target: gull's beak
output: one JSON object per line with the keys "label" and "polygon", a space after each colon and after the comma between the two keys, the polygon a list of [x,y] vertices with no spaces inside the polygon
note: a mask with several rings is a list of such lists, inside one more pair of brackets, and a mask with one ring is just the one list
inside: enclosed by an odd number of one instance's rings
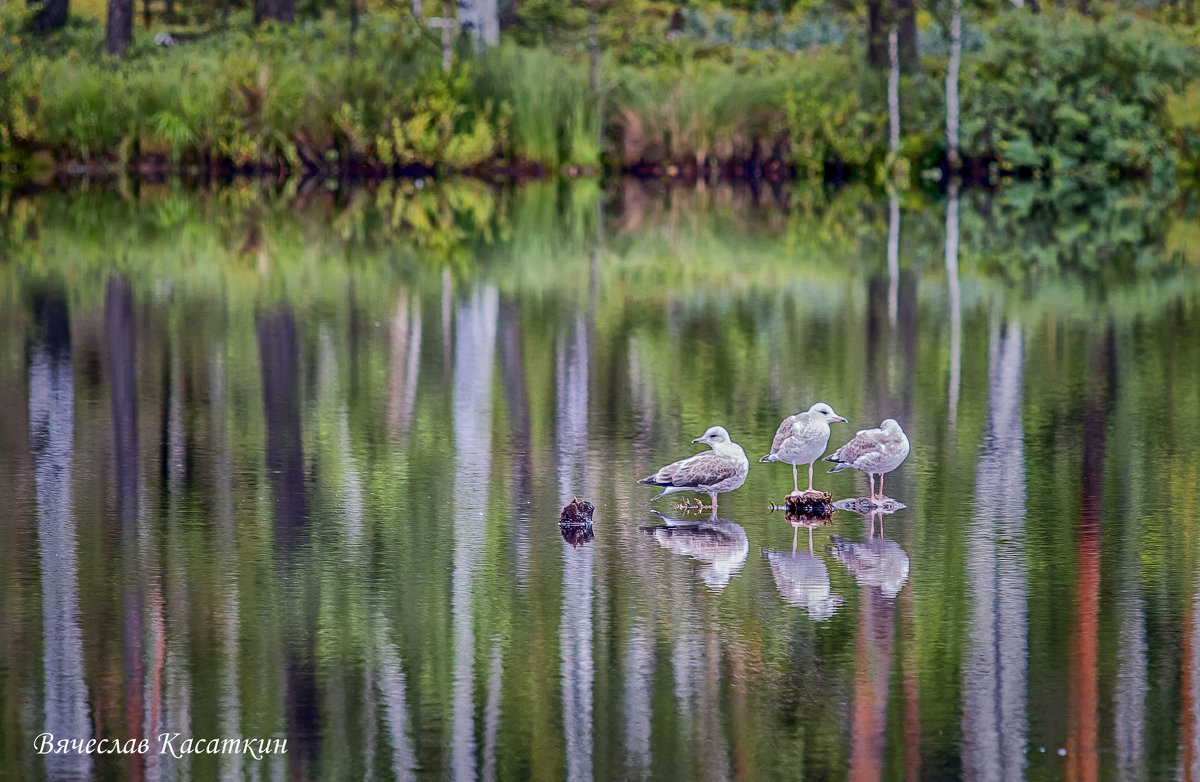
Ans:
{"label": "gull's beak", "polygon": [[705,437],[701,436],[703,437],[699,437],[692,440],[692,443],[699,443],[703,441]]}
{"label": "gull's beak", "polygon": [[847,422],[846,418],[840,416],[836,416],[834,420],[837,422]]}

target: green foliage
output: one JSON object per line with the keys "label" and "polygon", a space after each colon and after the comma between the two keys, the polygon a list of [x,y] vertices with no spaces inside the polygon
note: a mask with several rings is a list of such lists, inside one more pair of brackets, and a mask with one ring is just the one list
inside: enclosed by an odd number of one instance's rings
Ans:
{"label": "green foliage", "polygon": [[645,70],[627,66],[621,70],[615,109],[623,143],[623,160],[633,162],[667,156],[673,159],[693,158],[700,162],[715,154],[718,158],[747,157],[754,143],[761,139],[771,141],[784,127],[786,98],[796,65],[792,60],[776,62],[774,68],[767,62],[748,64],[745,70],[714,60],[691,58],[682,62],[680,68],[660,68]]}
{"label": "green foliage", "polygon": [[[211,34],[164,49],[139,36],[127,60],[116,65],[102,54],[103,27],[76,18],[60,33],[31,41],[21,38],[28,11],[12,3],[0,10],[0,170],[26,164],[35,150],[60,160],[129,162],[149,157],[183,165],[222,162],[239,167],[326,169],[347,162],[462,170],[502,163],[535,163],[546,170],[724,162],[775,161],[813,178],[835,167],[845,176],[876,181],[888,168],[885,74],[866,66],[859,44],[844,42],[837,16],[759,13],[690,5],[674,20],[683,30],[667,40],[675,6],[649,0],[606,0],[598,5],[603,59],[597,96],[585,41],[586,4],[526,3],[508,41],[479,54],[460,40],[452,72],[442,71],[440,37],[396,10],[362,14],[352,58],[348,26],[331,12],[325,18],[250,27],[242,10],[227,35]],[[1130,175],[1168,178],[1180,160],[1187,175],[1200,167],[1199,87],[1190,83],[1200,59],[1172,30],[1146,18],[1107,17],[1095,21],[1065,11],[1030,22],[1025,12],[992,7],[968,25],[972,42],[962,68],[961,148],[969,161],[993,166],[993,175],[1065,178],[1093,185]],[[903,136],[897,169],[916,172],[940,165],[945,154],[941,51],[901,78]]]}
{"label": "green foliage", "polygon": [[479,64],[472,99],[477,103],[500,101],[511,117],[511,134],[506,152],[510,158],[532,161],[553,167],[565,163],[595,168],[600,164],[599,134],[597,106],[590,85],[588,63],[553,53],[545,48],[523,49],[503,44],[486,53]]}
{"label": "green foliage", "polygon": [[792,142],[793,158],[797,167],[812,177],[820,177],[826,165],[840,163],[865,169],[872,160],[879,160],[887,142],[886,110],[875,102],[869,103],[862,90],[856,86],[853,60],[845,54],[826,51],[808,57],[808,66],[799,72],[788,95],[787,113]]}
{"label": "green foliage", "polygon": [[1176,159],[1168,133],[1167,99],[1170,86],[1181,86],[1196,69],[1196,58],[1162,26],[1122,17],[1092,20],[1070,13],[1049,16],[1033,25],[1026,16],[1003,14],[989,31],[982,51],[966,60],[963,78],[963,142],[968,156],[996,159],[1001,170],[1022,170],[1098,184],[1122,174],[1168,173]]}

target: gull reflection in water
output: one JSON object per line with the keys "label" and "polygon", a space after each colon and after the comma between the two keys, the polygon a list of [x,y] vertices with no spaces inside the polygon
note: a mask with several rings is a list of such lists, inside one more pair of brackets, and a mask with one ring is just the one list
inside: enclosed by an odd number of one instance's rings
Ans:
{"label": "gull reflection in water", "polygon": [[748,557],[749,543],[745,530],[737,523],[716,518],[693,521],[671,518],[657,512],[651,511],[664,522],[665,526],[642,528],[643,534],[653,536],[662,547],[678,554],[690,557],[706,564],[698,569],[698,574],[711,591],[722,591],[744,566]]}
{"label": "gull reflection in water", "polygon": [[[910,561],[906,552],[896,541],[887,539],[883,535],[883,516],[891,512],[876,508],[867,514],[871,524],[871,533],[865,542],[852,542],[838,536],[831,536],[829,550],[833,557],[854,574],[859,586],[879,588],[884,597],[894,599],[900,592],[907,581],[910,569]],[[874,530],[877,522],[879,526],[879,535],[875,537]]]}
{"label": "gull reflection in water", "polygon": [[[845,600],[843,595],[832,592],[828,570],[823,560],[814,555],[812,544],[812,527],[829,525],[829,517],[811,517],[792,516],[789,520],[794,529],[792,552],[765,551],[764,556],[768,559],[776,586],[783,600],[790,605],[804,608],[813,621],[823,621],[832,617]],[[798,551],[798,531],[801,526],[808,528],[809,548],[807,552]]]}

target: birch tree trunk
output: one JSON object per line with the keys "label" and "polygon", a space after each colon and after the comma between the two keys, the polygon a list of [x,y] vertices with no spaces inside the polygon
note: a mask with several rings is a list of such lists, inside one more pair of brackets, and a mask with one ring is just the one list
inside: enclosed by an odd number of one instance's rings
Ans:
{"label": "birch tree trunk", "polygon": [[893,25],[889,32],[888,39],[888,49],[890,66],[888,84],[889,134],[889,152],[893,162],[898,154],[900,138],[899,84],[900,72],[897,28]]}
{"label": "birch tree trunk", "polygon": [[452,66],[452,29],[454,17],[453,14],[453,4],[448,0],[444,0],[443,5],[442,34],[443,62],[443,67],[444,71],[450,71]]}
{"label": "birch tree trunk", "polygon": [[597,149],[602,149],[604,128],[603,109],[603,98],[601,90],[600,51],[598,32],[598,0],[590,0],[589,7],[588,40],[590,55],[590,80],[593,99],[595,103],[596,119]]}
{"label": "birch tree trunk", "polygon": [[950,26],[950,53],[946,81],[946,103],[947,107],[946,128],[948,151],[948,164],[949,170],[952,176],[960,166],[959,143],[959,102],[958,87],[962,42],[962,15],[961,0],[952,0],[952,12]]}

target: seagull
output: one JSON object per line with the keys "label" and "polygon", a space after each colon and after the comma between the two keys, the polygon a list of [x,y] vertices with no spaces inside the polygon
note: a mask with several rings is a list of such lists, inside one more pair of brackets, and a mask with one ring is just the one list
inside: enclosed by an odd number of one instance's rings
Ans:
{"label": "seagull", "polygon": [[[889,418],[883,421],[879,428],[860,430],[851,440],[824,460],[837,463],[829,472],[838,472],[849,467],[868,473],[871,481],[871,502],[880,503],[884,500],[883,489],[883,475],[898,468],[908,456],[910,449],[909,440],[896,420]],[[875,493],[874,475],[880,476],[878,497]]]}
{"label": "seagull", "polygon": [[732,442],[726,430],[720,426],[714,426],[691,442],[707,444],[712,450],[673,463],[661,468],[654,474],[638,481],[642,484],[666,487],[652,501],[673,493],[684,491],[694,491],[708,494],[712,502],[712,512],[716,515],[718,494],[735,490],[743,484],[748,474],[749,462],[742,447]]}
{"label": "seagull", "polygon": [[846,422],[845,418],[836,414],[828,404],[818,401],[806,411],[786,418],[780,425],[773,441],[770,453],[761,458],[760,462],[781,461],[793,465],[794,493],[799,493],[798,484],[797,465],[804,462],[809,465],[809,491],[813,491],[813,463],[824,454],[830,435],[829,424],[833,422]]}

